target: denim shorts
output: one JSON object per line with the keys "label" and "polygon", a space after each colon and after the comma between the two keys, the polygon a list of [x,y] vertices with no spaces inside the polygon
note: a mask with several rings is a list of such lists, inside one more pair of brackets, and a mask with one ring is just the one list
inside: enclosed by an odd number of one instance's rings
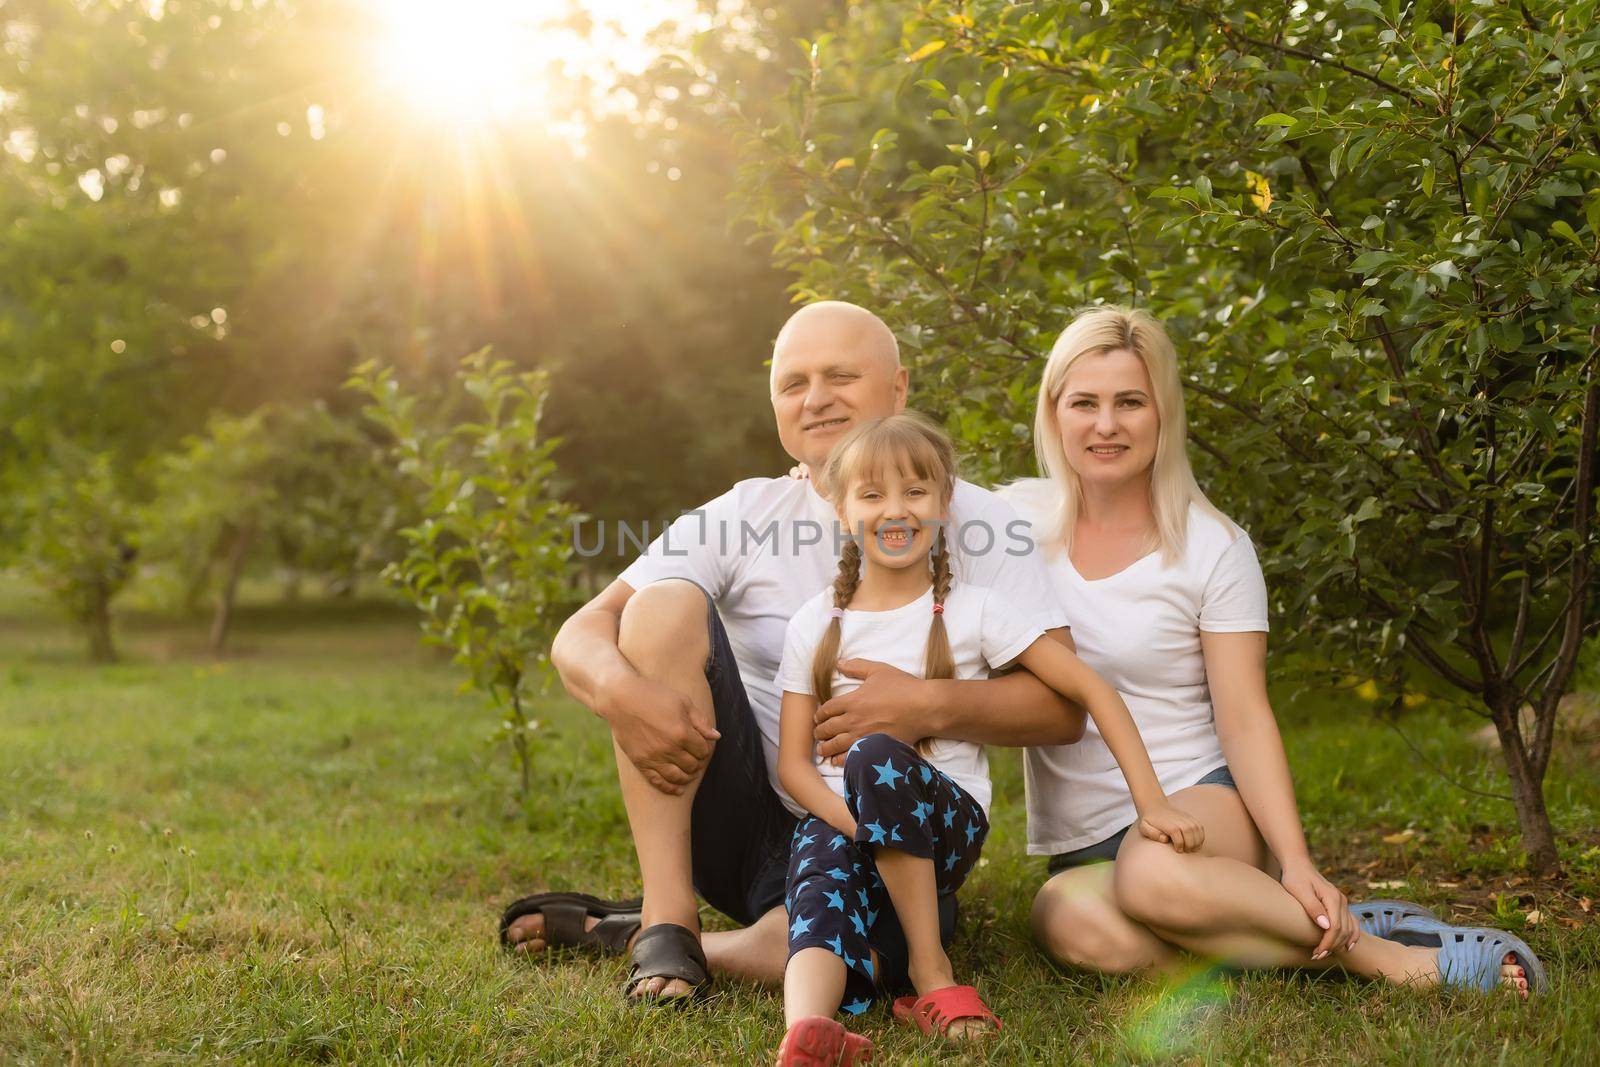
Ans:
{"label": "denim shorts", "polygon": [[771,909],[783,906],[790,839],[797,821],[770,786],[760,733],[725,628],[708,593],[706,623],[710,647],[704,669],[720,734],[691,807],[692,878],[697,891],[714,909],[747,926]]}
{"label": "denim shorts", "polygon": [[[1088,846],[1049,857],[1047,868],[1049,876],[1065,870],[1100,862],[1109,862],[1114,860],[1125,837],[1132,828],[1131,824],[1104,840]],[[1236,784],[1227,766],[1223,765],[1209,772],[1193,785],[1221,785],[1237,790]]]}

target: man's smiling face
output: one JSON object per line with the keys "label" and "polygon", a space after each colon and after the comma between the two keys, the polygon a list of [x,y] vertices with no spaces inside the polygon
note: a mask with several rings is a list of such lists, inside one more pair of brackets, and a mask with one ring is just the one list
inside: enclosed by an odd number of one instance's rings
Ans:
{"label": "man's smiling face", "polygon": [[773,406],[781,442],[790,456],[818,471],[834,445],[858,422],[884,417],[904,409],[908,374],[899,364],[893,335],[877,317],[854,305],[830,302],[802,308],[783,328],[774,347],[771,382]]}

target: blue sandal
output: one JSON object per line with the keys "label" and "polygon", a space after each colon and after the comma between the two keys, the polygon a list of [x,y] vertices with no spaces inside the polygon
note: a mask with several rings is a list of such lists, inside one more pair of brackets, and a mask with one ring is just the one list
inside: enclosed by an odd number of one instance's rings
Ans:
{"label": "blue sandal", "polygon": [[1439,949],[1438,964],[1442,982],[1449,985],[1491,991],[1503,984],[1500,970],[1508,953],[1522,969],[1531,993],[1542,992],[1548,984],[1545,970],[1537,957],[1524,941],[1504,931],[1448,925],[1435,919],[1411,916],[1396,924],[1390,934],[1390,939],[1402,944]]}
{"label": "blue sandal", "polygon": [[1380,899],[1349,904],[1350,911],[1357,918],[1362,933],[1386,939],[1398,922],[1410,917],[1418,917],[1438,922],[1437,915],[1430,910],[1412,902],[1399,900]]}

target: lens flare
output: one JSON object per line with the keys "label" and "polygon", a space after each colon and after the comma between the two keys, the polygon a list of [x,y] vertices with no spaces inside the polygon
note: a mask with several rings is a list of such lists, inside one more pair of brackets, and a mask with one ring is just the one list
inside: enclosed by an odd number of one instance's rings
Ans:
{"label": "lens flare", "polygon": [[1233,991],[1224,969],[1217,966],[1202,966],[1194,970],[1173,975],[1151,1002],[1132,1013],[1123,1034],[1127,1047],[1139,1057],[1162,1060],[1183,1056],[1193,1051],[1204,1036],[1212,1021],[1229,1003]]}

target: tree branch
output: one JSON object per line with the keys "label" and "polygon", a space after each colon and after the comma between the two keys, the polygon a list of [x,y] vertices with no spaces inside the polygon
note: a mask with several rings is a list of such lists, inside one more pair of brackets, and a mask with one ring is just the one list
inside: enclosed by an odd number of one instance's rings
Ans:
{"label": "tree branch", "polygon": [[[1406,649],[1441,677],[1463,691],[1475,694],[1483,694],[1484,684],[1467,677],[1449,663],[1412,624],[1407,624],[1403,632],[1407,640]],[[1368,587],[1362,587],[1360,593],[1370,603],[1382,611],[1392,616],[1400,614],[1398,609]]]}
{"label": "tree branch", "polygon": [[1190,428],[1187,432],[1187,438],[1226,468],[1232,468],[1234,464],[1223,453],[1197,432]]}
{"label": "tree branch", "polygon": [[[1219,19],[1218,28],[1224,36],[1252,47],[1271,51],[1340,70],[1355,77],[1360,78],[1404,99],[1413,106],[1422,107],[1424,103],[1416,95],[1376,74],[1353,67],[1338,60],[1301,49],[1251,37],[1238,31]],[[1217,18],[1216,13],[1208,13]]]}
{"label": "tree branch", "polygon": [[1466,785],[1452,777],[1441,767],[1422,752],[1399,727],[1392,719],[1381,715],[1377,717],[1397,733],[1414,755],[1443,779],[1455,787],[1479,796],[1508,802],[1514,800],[1511,796],[1482,790]]}
{"label": "tree branch", "polygon": [[[1585,132],[1595,152],[1600,155],[1600,134],[1590,111],[1580,93],[1575,93],[1572,98],[1574,104],[1585,124]],[[1526,3],[1519,3],[1519,9],[1525,23],[1536,32],[1542,31],[1542,24],[1528,9]]]}
{"label": "tree branch", "polygon": [[1506,660],[1508,665],[1516,663],[1521,655],[1526,633],[1532,590],[1532,575],[1525,571],[1519,583],[1516,617]]}
{"label": "tree branch", "polygon": [[[1475,586],[1477,591],[1476,603],[1471,618],[1469,628],[1478,646],[1478,655],[1485,668],[1485,676],[1499,676],[1502,668],[1486,629],[1489,601],[1490,578],[1495,551],[1494,526],[1495,507],[1493,493],[1486,494],[1482,505]],[[1498,456],[1498,441],[1492,411],[1483,421],[1488,458],[1488,485],[1491,490],[1496,487],[1496,463]]]}
{"label": "tree branch", "polygon": [[1600,359],[1600,325],[1591,330],[1591,341],[1597,345],[1590,358],[1579,445],[1578,468],[1575,480],[1575,511],[1572,528],[1576,541],[1569,579],[1568,599],[1564,613],[1564,632],[1554,670],[1546,682],[1539,704],[1535,740],[1531,755],[1536,773],[1541,781],[1553,746],[1553,733],[1560,700],[1575,667],[1582,640],[1589,579],[1589,545],[1593,524],[1592,508],[1595,482],[1595,456],[1600,430],[1600,379],[1596,372]]}

